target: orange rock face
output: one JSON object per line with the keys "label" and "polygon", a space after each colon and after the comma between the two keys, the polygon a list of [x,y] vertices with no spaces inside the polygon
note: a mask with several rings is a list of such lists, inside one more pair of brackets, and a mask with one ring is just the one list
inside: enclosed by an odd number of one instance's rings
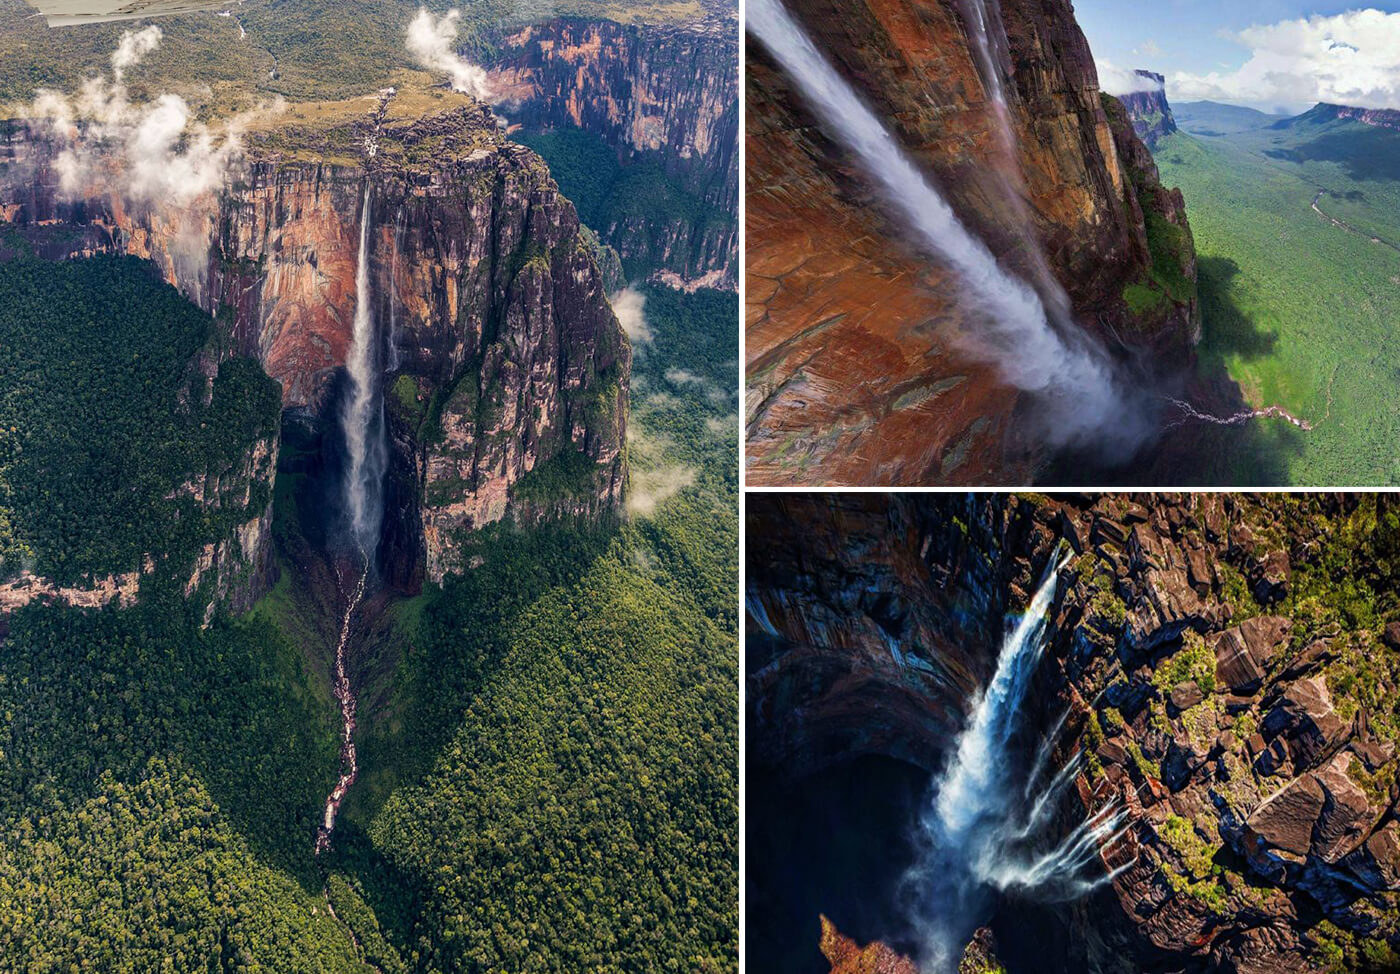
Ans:
{"label": "orange rock face", "polygon": [[[747,335],[749,479],[756,484],[870,484],[1027,482],[1042,458],[1020,441],[1013,418],[1029,405],[986,364],[960,350],[954,338],[967,316],[955,280],[911,250],[903,232],[840,148],[827,140],[799,96],[759,44],[751,42],[747,88]],[[1064,287],[1083,326],[1178,361],[1189,358],[1194,305],[1143,322],[1129,312],[1121,292],[1149,276],[1151,259],[1135,186],[1121,160],[1097,90],[1092,58],[1067,3],[1008,0],[1000,8],[1008,46],[1006,103],[1015,145],[1005,143],[958,0],[942,0],[913,7],[890,0],[818,0],[789,8],[931,177],[969,228],[985,240],[1004,265],[1044,290],[1050,276]]]}
{"label": "orange rock face", "polygon": [[919,974],[917,965],[878,940],[861,949],[852,939],[841,934],[827,917],[822,916],[821,950],[832,966],[831,974]]}

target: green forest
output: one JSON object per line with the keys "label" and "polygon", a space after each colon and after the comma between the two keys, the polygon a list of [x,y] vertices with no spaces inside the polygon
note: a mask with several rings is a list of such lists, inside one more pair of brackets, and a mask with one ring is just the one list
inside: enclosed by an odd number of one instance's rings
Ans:
{"label": "green forest", "polygon": [[[359,733],[361,772],[326,856],[311,853],[322,804],[336,777],[339,715],[329,693],[323,599],[297,519],[300,474],[284,463],[273,496],[279,582],[249,613],[212,615],[175,584],[145,584],[138,605],[92,610],[33,604],[0,621],[0,971],[737,971],[737,638],[737,296],[644,288],[649,338],[636,344],[630,450],[635,506],[612,520],[493,526],[470,537],[479,566],[411,598],[387,592],[367,636]],[[229,465],[277,424],[277,387],[249,360],[226,361],[211,385],[196,365],[218,323],[182,300],[138,260],[103,258],[55,264],[1,263],[0,344],[8,555],[64,578],[135,567],[145,551],[176,558],[225,529],[224,522],[168,495],[193,473]]]}
{"label": "green forest", "polygon": [[[1400,343],[1391,324],[1400,313],[1400,219],[1400,134],[1349,122],[1320,124],[1304,116],[1285,125],[1272,116],[1216,113],[1185,116],[1194,132],[1180,131],[1161,141],[1154,152],[1164,185],[1181,187],[1196,245],[1204,335],[1199,352],[1203,370],[1228,374],[1253,406],[1280,405],[1314,427],[1305,433],[1277,421],[1263,420],[1250,448],[1220,459],[1214,482],[1247,485],[1272,476],[1302,486],[1398,483],[1400,471],[1392,446],[1400,436],[1400,405],[1390,391],[1400,359]],[[1352,231],[1333,223],[1334,218],[1353,225]]]}
{"label": "green forest", "polygon": [[213,341],[214,322],[134,258],[100,257],[80,262],[0,261],[0,581],[25,569],[67,585],[95,576],[139,570],[146,554],[183,568],[196,547],[223,536],[267,505],[266,487],[255,488],[247,503],[200,504],[181,485],[220,477],[243,463],[252,443],[276,434],[281,391],[253,360],[236,358],[221,363],[212,384],[197,367],[196,356]]}

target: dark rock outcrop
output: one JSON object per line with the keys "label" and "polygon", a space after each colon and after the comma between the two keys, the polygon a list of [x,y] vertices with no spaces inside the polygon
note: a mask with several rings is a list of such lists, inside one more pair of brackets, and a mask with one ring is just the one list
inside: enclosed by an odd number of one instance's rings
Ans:
{"label": "dark rock outcrop", "polygon": [[1164,85],[1165,80],[1162,75],[1139,69],[1134,74],[1152,84],[1147,89],[1117,96],[1129,114],[1135,134],[1150,149],[1155,149],[1160,140],[1178,130],[1172,111],[1166,97]]}

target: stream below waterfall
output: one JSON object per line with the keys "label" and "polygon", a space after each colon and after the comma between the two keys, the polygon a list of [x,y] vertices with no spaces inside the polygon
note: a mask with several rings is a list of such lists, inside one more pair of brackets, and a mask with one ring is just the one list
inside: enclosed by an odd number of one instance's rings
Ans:
{"label": "stream below waterfall", "polygon": [[348,676],[346,657],[354,614],[363,599],[369,575],[369,560],[362,550],[362,568],[355,586],[346,602],[335,653],[335,678],[333,692],[339,706],[342,719],[342,739],[340,751],[340,774],[336,785],[327,798],[321,825],[318,829],[315,845],[317,855],[328,848],[340,806],[357,777],[358,767],[354,733],[356,725],[356,700]]}

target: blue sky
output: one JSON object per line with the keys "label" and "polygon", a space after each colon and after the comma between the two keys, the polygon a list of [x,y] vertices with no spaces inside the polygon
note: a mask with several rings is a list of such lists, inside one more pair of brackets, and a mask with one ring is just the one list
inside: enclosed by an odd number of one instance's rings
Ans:
{"label": "blue sky", "polygon": [[1278,0],[1076,0],[1075,12],[1098,61],[1123,69],[1146,68],[1168,75],[1168,95],[1183,100],[1206,97],[1259,107],[1301,110],[1319,99],[1400,109],[1400,1],[1364,3],[1300,3]]}

